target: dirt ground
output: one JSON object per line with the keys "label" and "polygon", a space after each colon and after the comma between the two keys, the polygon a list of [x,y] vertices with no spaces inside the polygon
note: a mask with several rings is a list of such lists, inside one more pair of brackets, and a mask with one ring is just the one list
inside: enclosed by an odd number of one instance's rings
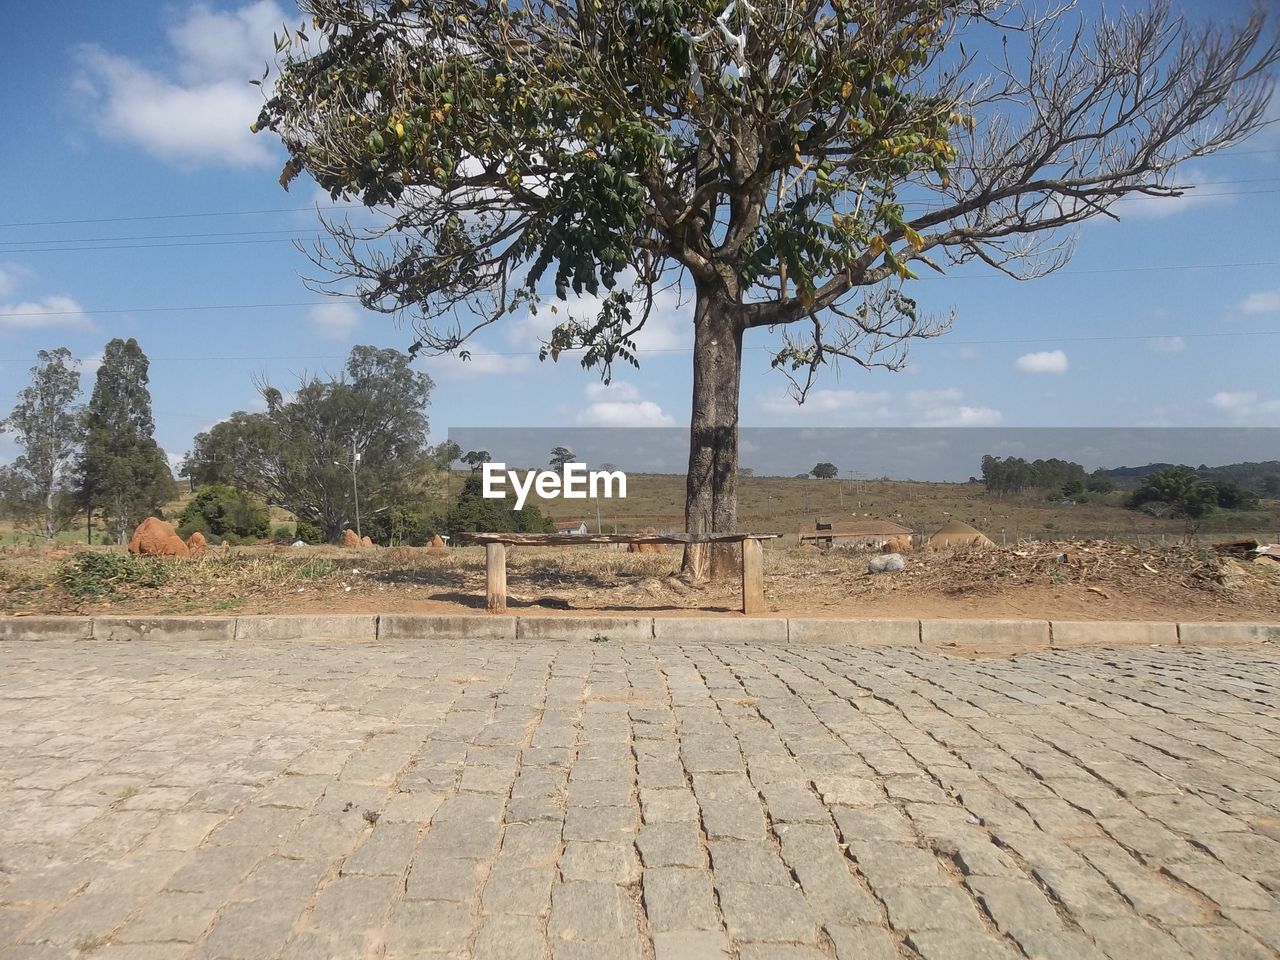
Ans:
{"label": "dirt ground", "polygon": [[[1280,563],[1224,557],[1201,547],[1173,544],[1145,548],[1105,541],[1071,541],[911,554],[902,573],[867,574],[869,554],[777,547],[766,550],[766,596],[773,616],[950,618],[985,617],[1121,620],[1275,620],[1280,617]],[[480,548],[459,548],[434,557],[427,549],[243,547],[211,552],[199,560],[150,559],[103,572],[83,559],[106,549],[49,552],[16,548],[0,548],[0,614],[176,614],[221,615],[302,612],[480,612],[484,602],[484,558]],[[512,548],[507,564],[511,611],[566,616],[604,613],[678,616],[693,611],[731,615],[741,608],[738,583],[689,584],[678,577],[680,553],[630,554],[592,547]]]}

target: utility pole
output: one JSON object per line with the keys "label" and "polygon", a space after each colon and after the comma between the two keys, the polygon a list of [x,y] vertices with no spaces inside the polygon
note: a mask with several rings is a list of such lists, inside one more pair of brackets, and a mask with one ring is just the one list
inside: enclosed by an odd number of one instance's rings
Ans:
{"label": "utility pole", "polygon": [[[361,460],[361,456],[356,449],[356,440],[353,434],[352,443],[352,456],[350,467],[352,478],[355,513],[356,533],[357,537],[361,537],[360,513],[359,508],[357,473],[357,467]],[[333,461],[335,465],[341,466],[340,462]]]}

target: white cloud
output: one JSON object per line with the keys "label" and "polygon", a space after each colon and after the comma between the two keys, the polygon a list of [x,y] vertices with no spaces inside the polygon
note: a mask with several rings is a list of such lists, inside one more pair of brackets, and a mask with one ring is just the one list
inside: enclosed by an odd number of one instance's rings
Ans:
{"label": "white cloud", "polygon": [[309,320],[317,335],[325,339],[342,340],[349,338],[360,325],[361,320],[359,312],[351,303],[336,301],[329,303],[323,303],[312,307],[309,312]]}
{"label": "white cloud", "polygon": [[1249,314],[1260,314],[1280,312],[1280,289],[1264,291],[1252,293],[1239,303],[1238,308],[1241,312]]}
{"label": "white cloud", "polygon": [[98,353],[80,358],[78,362],[80,371],[83,379],[87,380],[95,377],[103,362],[103,354],[99,351]]}
{"label": "white cloud", "polygon": [[68,295],[50,295],[37,300],[0,305],[0,332],[59,328],[87,330],[94,328],[82,307]]}
{"label": "white cloud", "polygon": [[[692,305],[682,300],[679,289],[668,287],[655,292],[649,316],[635,340],[642,362],[645,352],[659,353],[684,351],[692,348],[693,338]],[[592,320],[599,314],[605,296],[570,296],[567,300],[541,305],[537,316],[527,312],[512,320],[507,326],[506,337],[512,345],[533,348],[549,339],[552,329],[568,319]],[[633,317],[637,320],[643,315],[644,305],[638,301],[631,305]],[[619,289],[625,289],[632,282],[630,277],[619,277]]]}
{"label": "white cloud", "polygon": [[1280,416],[1280,399],[1265,399],[1253,391],[1222,391],[1212,396],[1209,401],[1212,406],[1228,415],[1236,422],[1257,422],[1263,425],[1273,425]]}
{"label": "white cloud", "polygon": [[1193,184],[1181,196],[1167,197],[1131,194],[1114,205],[1111,210],[1122,218],[1139,219],[1163,219],[1199,207],[1228,204],[1234,199],[1227,194],[1222,185],[1192,169],[1185,169],[1174,180],[1179,185]]}
{"label": "white cloud", "polygon": [[263,65],[272,57],[272,30],[279,30],[286,16],[272,0],[260,0],[234,11],[221,12],[199,5],[168,30],[169,50],[163,60],[177,64],[176,75],[169,76],[91,44],[80,48],[78,56],[81,71],[74,84],[102,135],[139,146],[162,160],[197,168],[222,164],[237,167],[269,165],[276,155],[268,136],[256,136],[248,131],[262,104],[261,92],[247,81],[260,77]]}
{"label": "white cloud", "polygon": [[532,368],[532,358],[524,356],[509,356],[488,352],[484,352],[484,348],[477,347],[477,352],[469,353],[469,359],[464,360],[456,354],[427,358],[423,361],[425,369],[433,377],[452,380],[464,380],[490,376],[499,376],[525,372]]}
{"label": "white cloud", "polygon": [[964,393],[955,387],[935,390],[920,390],[908,392],[905,399],[912,416],[912,425],[926,427],[965,427],[996,426],[1003,422],[1003,414],[994,408],[975,406],[962,403]]}
{"label": "white cloud", "polygon": [[17,291],[20,281],[30,274],[26,269],[14,263],[0,262],[0,296],[8,296]]}
{"label": "white cloud", "polygon": [[761,397],[760,408],[771,414],[800,416],[815,413],[839,413],[852,415],[856,419],[864,421],[885,418],[890,412],[891,393],[884,391],[858,391],[843,389],[816,389],[809,392],[803,404],[799,404],[787,392],[781,391]]}
{"label": "white cloud", "polygon": [[993,426],[1003,422],[1003,415],[996,409],[965,404],[963,391],[957,388],[941,388],[930,390],[913,390],[897,397],[886,391],[863,391],[828,389],[811,391],[804,404],[799,406],[788,394],[781,392],[763,397],[759,405],[763,411],[777,415],[838,414],[847,425],[875,424],[932,427]]}
{"label": "white cloud", "polygon": [[1151,349],[1156,352],[1167,353],[1183,352],[1186,348],[1186,344],[1184,338],[1180,336],[1174,336],[1170,337],[1162,337],[1156,338],[1151,341]]}
{"label": "white cloud", "polygon": [[1028,373],[1047,373],[1060,374],[1066,372],[1068,368],[1068,359],[1066,353],[1060,350],[1027,353],[1015,360],[1015,365],[1018,370]]}
{"label": "white cloud", "polygon": [[657,403],[643,399],[638,389],[630,384],[616,381],[609,385],[598,383],[588,385],[585,392],[588,404],[577,413],[577,421],[580,425],[596,427],[667,427],[676,425],[673,418],[666,414]]}

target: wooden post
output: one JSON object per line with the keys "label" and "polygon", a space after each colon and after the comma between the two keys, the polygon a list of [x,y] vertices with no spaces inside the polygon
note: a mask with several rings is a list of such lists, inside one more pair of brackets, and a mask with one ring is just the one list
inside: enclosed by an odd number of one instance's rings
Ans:
{"label": "wooden post", "polygon": [[486,543],[486,578],[487,608],[489,613],[500,614],[505,613],[507,608],[506,563],[506,547],[504,543]]}
{"label": "wooden post", "polygon": [[763,613],[765,609],[763,560],[763,552],[762,543],[759,539],[747,538],[742,541],[742,581],[743,613],[748,616]]}

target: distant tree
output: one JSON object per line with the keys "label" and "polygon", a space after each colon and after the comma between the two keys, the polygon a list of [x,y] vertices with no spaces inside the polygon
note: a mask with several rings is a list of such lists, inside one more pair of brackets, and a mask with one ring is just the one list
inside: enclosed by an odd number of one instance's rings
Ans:
{"label": "distant tree", "polygon": [[1280,476],[1268,476],[1262,482],[1263,491],[1267,496],[1274,497],[1280,497]]}
{"label": "distant tree", "polygon": [[438,467],[446,470],[450,468],[453,463],[462,459],[463,453],[461,448],[454,440],[446,440],[434,448],[432,452],[432,458]]}
{"label": "distant tree", "polygon": [[285,507],[298,518],[321,527],[328,542],[338,542],[345,527],[354,523],[356,507],[352,473],[352,455],[360,457],[356,471],[360,511],[369,517],[412,499],[410,488],[425,464],[428,423],[425,410],[433,383],[427,375],[412,368],[409,356],[396,350],[357,345],[351,350],[343,375],[322,379],[318,377],[303,378],[289,398],[265,382],[259,386],[268,409],[264,416],[272,432],[267,447],[254,453],[263,465],[262,487],[269,492],[271,501]]}
{"label": "distant tree", "polygon": [[222,538],[231,537],[245,539],[265,537],[269,530],[269,511],[265,504],[255,500],[244,490],[221,484],[213,484],[202,487],[184,509],[179,518],[179,532],[184,538],[196,531]]}
{"label": "distant tree", "polygon": [[818,462],[810,472],[816,479],[832,479],[837,477],[839,472],[837,467],[833,463],[827,462]]}
{"label": "distant tree", "polygon": [[450,535],[467,532],[524,532],[537,533],[554,532],[554,521],[543,516],[538,506],[527,502],[521,510],[515,510],[513,498],[509,491],[504,499],[484,498],[481,478],[474,474],[466,479],[457,499],[447,515],[445,523]]}
{"label": "distant tree", "polygon": [[1257,494],[1234,482],[1222,480],[1212,481],[1217,493],[1217,506],[1223,509],[1242,510],[1248,510],[1257,509],[1259,502],[1259,498]]}
{"label": "distant tree", "polygon": [[1086,484],[1086,489],[1091,493],[1107,494],[1113,492],[1116,488],[1116,484],[1109,474],[1101,468],[1098,468],[1089,475]]}
{"label": "distant tree", "polygon": [[194,438],[192,451],[187,454],[181,466],[179,475],[190,480],[197,487],[212,484],[224,484],[263,496],[267,494],[264,484],[268,459],[275,454],[276,432],[269,419],[262,414],[237,411]]}
{"label": "distant tree", "polygon": [[573,450],[567,447],[561,446],[557,446],[552,449],[549,462],[550,466],[563,471],[565,465],[572,462],[576,462],[577,458]]}
{"label": "distant tree", "polygon": [[473,473],[479,471],[484,463],[491,462],[492,458],[491,454],[487,450],[469,451],[460,459],[470,467]]}
{"label": "distant tree", "polygon": [[1085,491],[1085,483],[1078,479],[1073,479],[1064,483],[1061,489],[1062,496],[1067,499],[1075,500],[1082,496]]}
{"label": "distant tree", "polygon": [[176,496],[176,486],[165,455],[153,438],[154,425],[149,388],[149,361],[135,339],[113,339],[106,345],[85,416],[85,442],[77,470],[78,498],[91,517],[95,508],[102,512],[118,542],[123,543],[135,525],[147,516],[159,513],[162,506]]}
{"label": "distant tree", "polygon": [[66,517],[57,508],[58,493],[66,483],[73,458],[83,438],[83,420],[80,405],[80,376],[69,349],[60,346],[52,351],[42,350],[37,353],[38,364],[30,369],[31,381],[18,395],[17,402],[8,418],[0,423],[0,432],[12,432],[23,451],[12,465],[14,491],[25,491],[18,501],[39,512],[43,537],[51,540]]}
{"label": "distant tree", "polygon": [[741,478],[749,478],[754,476],[754,469],[749,467],[740,467],[738,471],[738,476]]}
{"label": "distant tree", "polygon": [[1185,465],[1166,468],[1146,476],[1131,496],[1129,506],[1137,508],[1150,503],[1168,504],[1175,515],[1187,519],[1189,527],[1212,511],[1217,504],[1218,491],[1212,484],[1205,481]]}

